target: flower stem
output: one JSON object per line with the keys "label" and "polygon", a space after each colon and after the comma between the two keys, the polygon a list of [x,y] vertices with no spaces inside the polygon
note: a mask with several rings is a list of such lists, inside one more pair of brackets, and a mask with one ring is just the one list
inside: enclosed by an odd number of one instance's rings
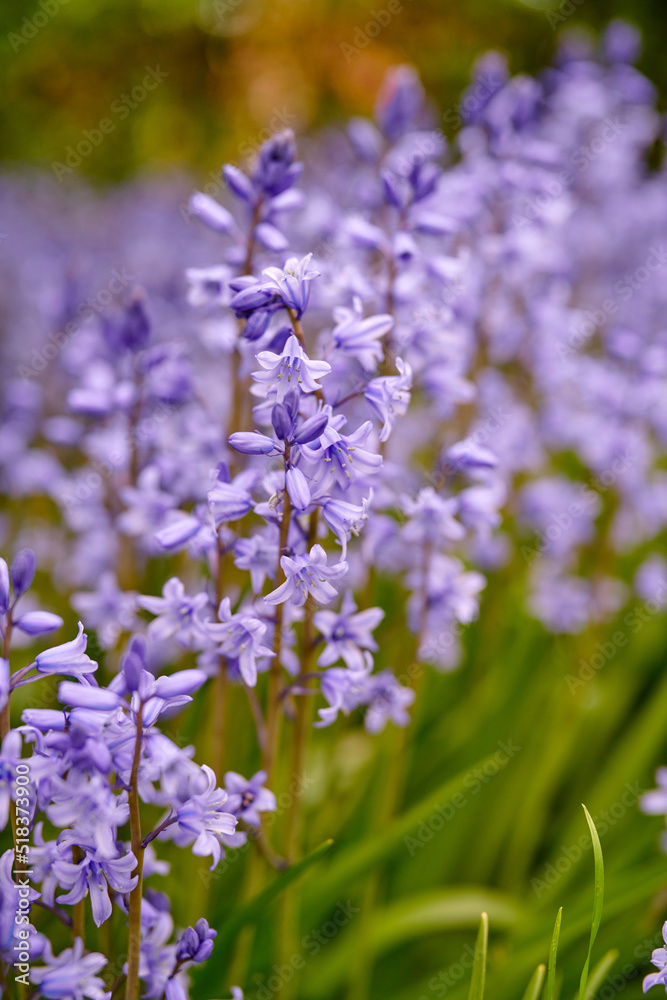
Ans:
{"label": "flower stem", "polygon": [[128,964],[125,994],[125,1000],[137,1000],[139,993],[139,966],[141,939],[141,912],[143,865],[144,849],[142,843],[138,788],[138,776],[143,730],[143,722],[142,718],[143,704],[140,703],[136,718],[136,737],[130,783],[129,798],[131,841],[131,847],[137,862],[136,868],[133,874],[137,876],[137,884],[130,894],[128,923],[129,927],[128,948]]}
{"label": "flower stem", "polygon": [[[73,939],[75,942],[78,936],[85,945],[85,897],[78,902],[73,906],[72,927],[72,933]],[[85,857],[85,853],[76,844],[72,848],[72,859],[75,864],[79,863]]]}
{"label": "flower stem", "polygon": [[[275,655],[272,659],[269,676],[266,733],[266,743],[264,751],[264,768],[271,783],[279,739],[281,711],[280,689],[281,685],[281,669],[282,635],[284,616],[284,603],[276,605],[275,626],[273,648]],[[280,524],[278,562],[276,574],[276,585],[280,586],[285,580],[285,574],[282,567],[281,558],[287,551],[292,509],[290,497],[285,486],[282,501],[282,515]],[[290,447],[286,443],[284,461],[286,474],[289,467]]]}

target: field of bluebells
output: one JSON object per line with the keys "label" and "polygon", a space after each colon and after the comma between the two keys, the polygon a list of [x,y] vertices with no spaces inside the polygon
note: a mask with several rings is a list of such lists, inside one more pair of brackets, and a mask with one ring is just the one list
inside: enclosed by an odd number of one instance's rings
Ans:
{"label": "field of bluebells", "polygon": [[0,662],[0,996],[17,1000],[223,1000],[421,1000],[492,996],[500,1000],[610,1000],[667,984],[661,925],[667,911],[667,838],[659,839],[667,804],[666,558],[667,494],[667,174],[662,159],[665,125],[652,83],[634,68],[640,39],[629,25],[612,21],[597,48],[569,37],[540,77],[512,76],[496,52],[480,58],[458,110],[461,128],[450,145],[415,70],[399,65],[385,79],[373,116],[303,137],[276,131],[250,162],[224,166],[220,180],[193,192],[186,179],[142,178],[103,193],[26,169],[0,179],[1,237],[12,248],[2,275],[0,598],[3,650]]}

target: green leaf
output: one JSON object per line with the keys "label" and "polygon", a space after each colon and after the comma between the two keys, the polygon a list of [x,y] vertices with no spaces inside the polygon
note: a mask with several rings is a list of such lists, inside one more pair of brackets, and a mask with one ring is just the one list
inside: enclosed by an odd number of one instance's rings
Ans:
{"label": "green leaf", "polygon": [[[495,928],[512,928],[521,917],[521,911],[512,897],[481,887],[461,887],[461,888],[422,893],[395,901],[375,911],[369,918],[363,945],[373,962],[379,954],[392,952],[410,940],[422,940],[427,936],[449,931],[474,929],[478,926],[481,909],[488,913]],[[358,937],[353,931],[342,935],[340,939],[304,973],[305,994],[312,998],[331,997],[352,974],[355,954],[358,948]]]}
{"label": "green leaf", "polygon": [[600,961],[591,972],[586,993],[586,1000],[592,1000],[598,990],[612,967],[618,958],[620,952],[616,949],[611,949]]}
{"label": "green leaf", "polygon": [[585,805],[582,804],[591,835],[594,854],[595,878],[593,909],[593,914],[588,952],[580,980],[579,1000],[586,1000],[589,969],[592,951],[601,920],[604,894],[604,868],[602,852],[598,834],[594,823]]}
{"label": "green leaf", "polygon": [[541,991],[544,980],[546,969],[545,964],[539,964],[535,970],[528,984],[522,1000],[537,1000]]}
{"label": "green leaf", "polygon": [[468,1000],[483,1000],[485,987],[488,941],[488,916],[486,912],[482,912],[481,917],[480,924],[476,942],[474,954],[472,975]]}
{"label": "green leaf", "polygon": [[222,949],[232,941],[243,927],[256,922],[265,915],[267,907],[286,889],[329,851],[334,841],[328,839],[303,859],[282,873],[265,889],[243,906],[238,909],[225,921],[221,924],[215,944]]}
{"label": "green leaf", "polygon": [[546,1000],[553,1000],[554,994],[557,955],[562,915],[562,906],[558,911],[554,926],[548,963],[548,974],[547,983]]}
{"label": "green leaf", "polygon": [[483,758],[448,780],[386,826],[384,830],[360,843],[344,848],[332,862],[328,870],[318,880],[317,886],[304,893],[308,904],[319,910],[327,910],[331,902],[344,887],[369,872],[387,858],[407,836],[423,822],[427,822],[447,800],[467,787],[464,783],[474,773],[491,764],[499,770],[505,767],[511,758],[504,761],[496,753]]}

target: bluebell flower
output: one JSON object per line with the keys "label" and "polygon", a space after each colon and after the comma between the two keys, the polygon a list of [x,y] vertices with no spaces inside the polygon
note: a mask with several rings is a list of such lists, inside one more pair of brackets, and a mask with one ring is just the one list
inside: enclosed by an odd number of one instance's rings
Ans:
{"label": "bluebell flower", "polygon": [[275,538],[270,538],[266,533],[258,533],[248,538],[239,538],[234,545],[234,562],[238,568],[250,573],[252,590],[256,594],[260,593],[267,577],[272,579],[275,573],[278,551],[278,533],[274,531]]}
{"label": "bluebell flower", "polygon": [[8,566],[4,558],[0,558],[0,614],[4,614],[8,609],[10,602],[10,582]]}
{"label": "bluebell flower", "polygon": [[301,317],[307,307],[310,291],[309,282],[316,277],[320,276],[320,272],[309,266],[313,255],[309,253],[301,259],[294,257],[288,259],[283,268],[271,267],[264,269],[263,274],[269,279],[265,284],[266,288],[272,292],[276,291],[285,307],[294,311],[297,317]]}
{"label": "bluebell flower", "polygon": [[268,604],[277,604],[289,600],[298,607],[304,604],[310,593],[318,603],[327,604],[336,596],[337,591],[330,581],[339,579],[347,573],[347,562],[341,561],[331,567],[327,566],[327,556],[321,545],[315,544],[308,553],[281,557],[281,565],[286,577],[286,581],[263,599]]}
{"label": "bluebell flower", "polygon": [[252,826],[259,827],[261,821],[259,813],[276,811],[276,799],[274,793],[264,787],[267,776],[266,771],[259,771],[250,780],[235,772],[231,771],[225,774],[224,781],[226,790],[228,794],[227,808],[240,819]]}
{"label": "bluebell flower", "polygon": [[112,905],[109,896],[109,887],[122,894],[130,893],[137,883],[137,876],[132,874],[138,863],[131,851],[122,856],[114,859],[98,859],[93,855],[88,854],[80,861],[75,863],[62,859],[54,863],[54,872],[60,886],[69,891],[56,897],[57,903],[75,904],[89,894],[94,922],[98,927],[111,917]]}
{"label": "bluebell flower", "polygon": [[323,518],[328,527],[336,536],[342,547],[341,559],[346,559],[347,553],[347,543],[351,536],[358,536],[364,523],[368,518],[368,513],[373,491],[369,490],[370,495],[368,499],[362,499],[361,504],[354,504],[335,498],[328,498],[321,501]]}
{"label": "bluebell flower", "polygon": [[[317,381],[332,371],[328,362],[309,359],[296,336],[290,335],[280,355],[267,351],[261,352],[256,356],[262,370],[253,372],[252,379],[267,387],[267,391],[275,393],[278,402],[282,402],[289,391],[295,387],[306,393],[316,392],[320,387]],[[232,439],[238,436],[232,434]]]}
{"label": "bluebell flower", "polygon": [[178,831],[174,838],[181,844],[191,844],[194,855],[202,857],[209,855],[214,859],[210,869],[215,869],[222,855],[221,844],[222,838],[234,836],[237,819],[226,807],[227,795],[222,789],[216,787],[215,773],[206,765],[202,765],[201,770],[205,785],[202,790],[193,794],[176,809],[176,820]]}
{"label": "bluebell flower", "polygon": [[[653,950],[651,957],[651,962],[659,971],[646,976],[643,981],[643,992],[645,993],[651,988],[656,985],[661,985],[667,990],[667,948],[661,947]],[[667,946],[667,922],[665,922],[662,929],[663,939]]]}
{"label": "bluebell flower", "polygon": [[86,655],[87,637],[83,630],[83,624],[78,622],[78,633],[76,638],[60,645],[38,653],[35,659],[35,666],[39,674],[62,674],[76,676],[82,676],[96,671],[98,664]]}
{"label": "bluebell flower", "polygon": [[363,318],[363,310],[360,297],[354,296],[352,308],[338,307],[334,310],[335,326],[332,332],[332,344],[334,349],[343,355],[358,360],[365,371],[372,372],[383,358],[383,351],[380,341],[394,326],[394,318],[389,314],[379,314]]}
{"label": "bluebell flower", "polygon": [[400,358],[396,358],[396,366],[399,372],[399,376],[382,376],[374,378],[370,381],[364,393],[365,399],[384,424],[379,436],[382,443],[388,440],[397,418],[405,415],[411,398],[412,378],[412,371],[411,366]]}
{"label": "bluebell flower", "polygon": [[364,447],[372,431],[372,423],[368,420],[348,436],[340,432],[347,421],[343,414],[332,415],[331,408],[327,405],[322,410],[330,416],[328,424],[316,442],[301,446],[304,459],[313,466],[313,476],[318,483],[331,478],[345,490],[351,482],[376,474],[382,465],[382,456]]}
{"label": "bluebell flower", "polygon": [[82,938],[76,938],[73,948],[65,949],[55,958],[48,941],[43,958],[46,964],[42,966],[33,966],[30,970],[30,980],[38,985],[41,996],[47,1000],[105,1000],[111,1000],[112,992],[104,990],[104,980],[96,974],[107,964],[107,960],[102,954],[94,952],[85,953]]}
{"label": "bluebell flower", "polygon": [[36,569],[36,558],[34,552],[29,549],[23,549],[17,554],[12,562],[10,574],[14,593],[16,597],[20,596],[29,589],[33,581]]}
{"label": "bluebell flower", "polygon": [[274,657],[273,651],[262,642],[267,628],[266,624],[251,614],[240,612],[232,615],[230,598],[225,597],[218,608],[219,623],[207,624],[207,633],[219,646],[219,650],[224,656],[238,661],[240,672],[244,682],[250,686],[255,686],[257,679],[257,658]]}
{"label": "bluebell flower", "polygon": [[183,934],[178,942],[176,956],[179,962],[191,961],[198,963],[206,961],[212,953],[214,940],[217,935],[217,931],[210,928],[205,918],[199,918],[194,927],[188,927]]}
{"label": "bluebell flower", "polygon": [[157,616],[148,626],[148,636],[158,642],[173,637],[177,643],[185,648],[200,649],[206,645],[207,638],[201,614],[203,610],[209,603],[208,596],[203,592],[193,596],[186,595],[183,583],[176,577],[172,577],[164,584],[161,598],[141,594],[137,599],[138,605]]}
{"label": "bluebell flower", "polygon": [[190,211],[210,228],[219,233],[231,233],[235,227],[234,219],[230,212],[208,195],[202,192],[196,192],[190,197],[188,205]]}
{"label": "bluebell flower", "polygon": [[33,636],[43,635],[61,628],[64,623],[62,618],[58,615],[43,611],[29,611],[13,620],[13,624],[25,634]]}
{"label": "bluebell flower", "polygon": [[252,490],[256,483],[258,476],[256,470],[244,470],[230,482],[228,475],[219,476],[215,484],[208,494],[208,503],[217,528],[220,524],[238,520],[245,516],[253,508]]}
{"label": "bluebell flower", "polygon": [[364,650],[375,652],[378,648],[377,643],[371,634],[384,617],[384,611],[377,607],[358,612],[351,591],[346,591],[339,612],[324,610],[317,611],[313,618],[314,624],[325,640],[325,646],[318,659],[318,664],[323,667],[329,667],[342,658],[350,670],[361,670],[365,668]]}
{"label": "bluebell flower", "polygon": [[16,765],[21,762],[22,742],[21,734],[16,730],[10,729],[2,741],[0,748],[0,830],[4,830],[8,822],[10,805],[15,789]]}
{"label": "bluebell flower", "polygon": [[410,688],[402,686],[391,671],[386,670],[370,677],[365,703],[367,707],[364,720],[364,725],[368,732],[374,734],[383,730],[388,720],[400,727],[408,726],[410,719],[407,709],[415,701],[415,692]]}
{"label": "bluebell flower", "polygon": [[188,283],[188,302],[193,306],[197,307],[201,306],[214,307],[228,304],[232,298],[229,291],[230,269],[224,265],[216,265],[211,267],[201,268],[187,268],[186,273],[186,279]]}
{"label": "bluebell flower", "polygon": [[293,130],[286,129],[281,132],[273,134],[261,147],[252,176],[253,184],[266,196],[273,198],[281,194],[296,184],[302,172],[303,164],[295,162],[296,152],[296,146]]}
{"label": "bluebell flower", "polygon": [[375,118],[386,138],[393,142],[408,131],[417,128],[424,104],[425,96],[418,74],[412,66],[402,65],[393,68],[386,76],[375,107]]}

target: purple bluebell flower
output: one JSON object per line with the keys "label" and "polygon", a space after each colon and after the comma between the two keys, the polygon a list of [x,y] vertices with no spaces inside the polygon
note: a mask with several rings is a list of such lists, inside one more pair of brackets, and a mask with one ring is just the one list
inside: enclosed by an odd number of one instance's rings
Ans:
{"label": "purple bluebell flower", "polygon": [[30,980],[38,985],[41,995],[47,1000],[103,1000],[111,1000],[111,991],[105,991],[103,979],[96,974],[107,964],[107,959],[99,953],[91,952],[84,954],[84,946],[81,938],[77,938],[72,948],[65,949],[57,957],[53,955],[50,943],[47,944],[44,956],[45,966],[33,966],[30,971]]}
{"label": "purple bluebell flower", "polygon": [[187,800],[180,804],[176,812],[177,836],[179,844],[191,844],[194,855],[202,857],[209,855],[214,859],[210,869],[215,869],[222,855],[221,842],[224,837],[231,837],[235,832],[237,819],[226,807],[228,795],[217,787],[214,772],[204,764],[201,769],[202,780],[198,787],[205,786],[199,791],[195,791]]}
{"label": "purple bluebell flower", "polygon": [[208,494],[208,504],[217,526],[224,523],[241,519],[252,509],[253,501],[251,492],[257,481],[257,473],[253,470],[246,470],[230,481],[227,475],[219,475],[215,484]]}
{"label": "purple bluebell flower", "polygon": [[318,603],[327,604],[336,596],[337,591],[330,581],[340,579],[347,571],[347,563],[341,561],[331,567],[327,566],[327,555],[321,545],[315,544],[308,554],[281,557],[281,565],[286,577],[286,581],[263,599],[268,604],[278,604],[288,600],[298,606],[303,605],[310,593]]}
{"label": "purple bluebell flower", "polygon": [[383,423],[379,437],[381,442],[388,440],[397,418],[405,416],[411,398],[412,378],[412,370],[410,365],[399,357],[395,359],[399,375],[395,376],[381,376],[371,379],[364,392],[365,399],[379,418]]}
{"label": "purple bluebell flower", "polygon": [[36,636],[45,634],[60,629],[64,623],[62,618],[58,615],[49,612],[41,611],[31,611],[24,614],[13,620],[13,624],[27,635]]}
{"label": "purple bluebell flower", "polygon": [[11,565],[11,580],[15,596],[19,597],[29,589],[33,581],[36,569],[36,558],[34,552],[29,549],[22,549],[15,557]]}
{"label": "purple bluebell flower", "polygon": [[207,637],[201,613],[208,604],[208,596],[203,592],[191,597],[185,593],[184,584],[176,577],[172,577],[164,584],[161,597],[141,595],[137,598],[138,605],[157,616],[149,626],[148,633],[150,638],[159,641],[172,637],[184,648],[200,649],[206,645]]}
{"label": "purple bluebell flower", "polygon": [[324,610],[317,611],[313,617],[314,624],[325,640],[325,646],[318,659],[318,665],[328,668],[342,658],[350,670],[362,671],[365,667],[364,650],[375,652],[379,647],[371,634],[384,617],[384,611],[379,608],[372,608],[359,612],[351,592],[346,591],[339,612]]}
{"label": "purple bluebell flower", "polygon": [[78,634],[76,638],[60,645],[38,653],[35,659],[35,666],[39,674],[62,674],[74,676],[82,676],[95,672],[98,664],[86,655],[87,637],[83,630],[83,624],[78,622]]}
{"label": "purple bluebell flower", "polygon": [[254,616],[242,611],[232,615],[230,598],[225,597],[219,606],[218,615],[220,622],[207,625],[207,633],[219,646],[219,650],[224,656],[237,661],[243,681],[250,686],[255,686],[257,681],[257,658],[274,657],[273,651],[262,642],[267,629],[266,624]]}
{"label": "purple bluebell flower", "polygon": [[332,332],[332,343],[334,348],[344,356],[357,359],[365,371],[373,372],[383,356],[383,351],[380,341],[392,328],[395,321],[390,314],[380,314],[363,318],[362,302],[357,295],[353,301],[353,308],[339,307],[334,310],[336,325]]}
{"label": "purple bluebell flower", "polygon": [[219,233],[230,233],[235,227],[234,219],[230,212],[207,194],[200,192],[195,192],[190,198],[188,208],[195,215],[210,228]]}
{"label": "purple bluebell flower", "polygon": [[59,860],[54,865],[54,872],[60,886],[69,891],[56,897],[57,903],[75,904],[90,894],[93,919],[98,927],[111,917],[112,906],[109,896],[109,887],[123,894],[129,893],[137,884],[137,876],[132,874],[137,863],[133,853],[129,852],[120,858],[98,860],[93,856],[87,855],[80,861],[75,863]]}
{"label": "purple bluebell flower", "polygon": [[300,259],[293,257],[288,259],[283,268],[272,267],[264,269],[263,273],[268,279],[265,286],[272,292],[276,290],[285,307],[294,311],[298,319],[303,315],[308,303],[310,292],[310,281],[316,277],[320,276],[320,272],[309,266],[313,254],[308,254]]}
{"label": "purple bluebell flower", "polygon": [[318,380],[330,372],[331,368],[327,362],[309,359],[295,335],[290,335],[280,356],[269,351],[261,352],[256,356],[262,370],[251,373],[254,380],[267,387],[267,391],[274,391],[278,402],[283,402],[288,392],[295,387],[306,393],[316,392],[319,388]]}
{"label": "purple bluebell flower", "polygon": [[281,132],[274,134],[261,147],[253,173],[252,177],[254,185],[266,196],[273,198],[277,197],[297,183],[303,168],[301,163],[295,162],[296,150],[294,135],[291,129],[286,129]]}
{"label": "purple bluebell flower", "polygon": [[[643,992],[645,993],[651,988],[656,985],[661,985],[667,990],[667,947],[660,947],[652,951],[651,962],[659,971],[646,976],[643,981]],[[663,939],[667,946],[667,922],[665,922],[662,929]]]}
{"label": "purple bluebell flower", "polygon": [[274,793],[263,786],[267,778],[266,771],[259,771],[250,780],[235,772],[231,771],[225,774],[224,783],[228,794],[227,807],[232,813],[249,825],[259,828],[261,820],[259,813],[276,811],[276,799]]}
{"label": "purple bluebell flower", "polygon": [[364,447],[373,429],[370,421],[366,421],[351,434],[340,433],[347,420],[343,414],[332,415],[331,409],[327,404],[322,410],[330,418],[327,426],[316,441],[302,446],[302,453],[306,462],[312,465],[314,478],[320,482],[332,479],[345,490],[351,483],[377,473],[382,464],[382,456]]}

